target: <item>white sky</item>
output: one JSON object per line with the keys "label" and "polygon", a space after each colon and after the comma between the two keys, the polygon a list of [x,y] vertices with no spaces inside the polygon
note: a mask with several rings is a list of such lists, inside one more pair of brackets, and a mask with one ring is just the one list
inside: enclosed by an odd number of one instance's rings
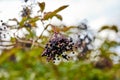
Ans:
{"label": "white sky", "polygon": [[[63,5],[68,5],[70,6],[61,12],[59,13],[62,14],[63,18],[63,23],[67,24],[68,25],[78,24],[81,20],[86,19],[88,20],[89,24],[92,28],[96,29],[101,26],[105,24],[116,24],[120,26],[120,0],[36,0],[42,2],[42,1],[46,2],[46,11],[51,11]],[[10,18],[18,17],[19,14],[20,16],[19,10],[20,12],[19,8],[20,10],[22,3],[23,5],[23,0],[0,0],[0,19],[6,20]],[[30,0],[33,2],[34,2],[34,0]],[[53,21],[55,21],[54,19]],[[56,22],[57,24],[57,21]]]}

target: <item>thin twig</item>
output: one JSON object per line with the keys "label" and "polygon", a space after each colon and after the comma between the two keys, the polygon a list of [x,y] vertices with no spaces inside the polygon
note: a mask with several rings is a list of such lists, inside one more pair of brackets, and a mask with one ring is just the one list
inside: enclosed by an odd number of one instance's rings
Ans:
{"label": "thin twig", "polygon": [[44,32],[48,27],[50,24],[48,24],[44,29],[41,34],[40,33],[39,40],[41,38]]}

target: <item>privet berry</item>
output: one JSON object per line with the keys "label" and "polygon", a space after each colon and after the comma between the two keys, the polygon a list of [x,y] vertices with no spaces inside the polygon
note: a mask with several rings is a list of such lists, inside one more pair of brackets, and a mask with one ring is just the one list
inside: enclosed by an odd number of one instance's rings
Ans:
{"label": "privet berry", "polygon": [[70,39],[69,39],[62,35],[63,34],[58,33],[54,33],[54,34],[48,43],[46,44],[45,49],[42,55],[42,56],[46,56],[48,61],[53,60],[57,60],[55,59],[59,60],[60,58],[61,57],[67,60],[68,60],[69,56],[63,52],[72,51],[73,51],[73,48],[74,44],[71,37]]}

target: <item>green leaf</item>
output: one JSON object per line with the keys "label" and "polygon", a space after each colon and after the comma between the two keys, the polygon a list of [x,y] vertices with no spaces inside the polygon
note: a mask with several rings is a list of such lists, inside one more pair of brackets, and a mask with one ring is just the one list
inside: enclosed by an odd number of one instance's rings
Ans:
{"label": "green leaf", "polygon": [[105,26],[101,27],[101,29],[97,32],[100,32],[106,29],[107,29],[111,28],[108,26]]}
{"label": "green leaf", "polygon": [[54,16],[58,18],[57,19],[61,20],[62,22],[63,19],[61,15],[57,14]]}
{"label": "green leaf", "polygon": [[20,27],[23,27],[24,26],[24,22],[28,20],[28,18],[27,17],[23,17],[21,21],[19,23]]}
{"label": "green leaf", "polygon": [[43,18],[43,20],[47,20],[53,18],[51,17],[55,16],[56,13],[52,12],[49,12],[45,14]]}
{"label": "green leaf", "polygon": [[116,32],[118,32],[118,30],[117,26],[113,25],[110,29]]}
{"label": "green leaf", "polygon": [[12,37],[11,38],[11,42],[13,42],[13,44],[16,40],[16,38]]}
{"label": "green leaf", "polygon": [[40,20],[38,15],[37,17],[36,15],[36,17],[29,19],[29,23],[35,22],[39,20]]}
{"label": "green leaf", "polygon": [[30,21],[28,22],[32,27],[36,27],[36,21],[40,20],[39,17],[40,16],[37,16],[28,20]]}
{"label": "green leaf", "polygon": [[64,9],[68,7],[68,5],[63,5],[65,6],[62,6],[55,10],[54,12],[57,13]]}
{"label": "green leaf", "polygon": [[38,4],[41,10],[41,12],[43,12],[45,8],[45,2],[41,2],[40,4],[38,1]]}
{"label": "green leaf", "polygon": [[[49,12],[44,15],[43,20],[47,20],[53,18],[55,16],[56,16],[57,13],[64,9],[68,7],[68,5],[63,5],[65,6],[62,6],[52,12]],[[59,17],[60,17],[60,16],[59,15]]]}
{"label": "green leaf", "polygon": [[118,32],[118,30],[117,26],[113,25],[112,27],[110,26],[104,26],[98,31],[100,32],[106,29],[116,31],[114,32]]}

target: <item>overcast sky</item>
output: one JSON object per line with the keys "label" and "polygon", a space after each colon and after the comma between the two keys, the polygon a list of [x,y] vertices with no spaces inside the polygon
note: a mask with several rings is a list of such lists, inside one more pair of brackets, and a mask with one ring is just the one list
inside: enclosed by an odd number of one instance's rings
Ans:
{"label": "overcast sky", "polygon": [[[46,11],[51,11],[63,5],[68,5],[70,6],[61,12],[59,13],[62,14],[63,18],[63,23],[67,24],[68,25],[77,24],[82,21],[80,20],[87,19],[89,24],[89,25],[96,29],[97,28],[102,25],[107,24],[115,24],[120,25],[120,0],[38,0],[34,1],[36,0],[32,0],[30,1],[35,2],[39,1],[42,2],[42,1],[46,2]],[[10,18],[19,17],[18,15],[20,15],[20,10],[19,10],[24,3],[23,4],[23,0],[0,0],[0,19],[6,20]]]}

